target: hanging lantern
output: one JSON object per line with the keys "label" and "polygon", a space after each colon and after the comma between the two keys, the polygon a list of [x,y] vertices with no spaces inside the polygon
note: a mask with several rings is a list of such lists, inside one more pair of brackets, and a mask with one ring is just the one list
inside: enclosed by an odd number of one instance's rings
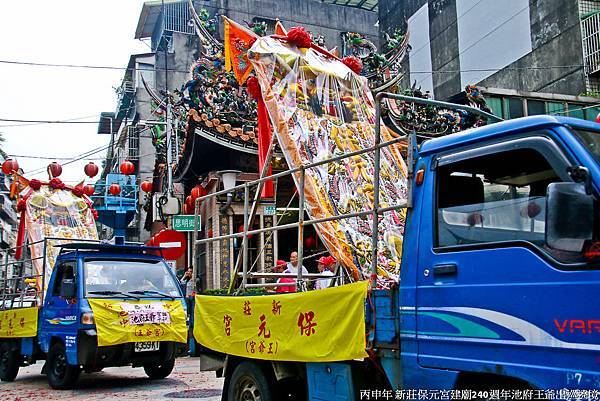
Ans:
{"label": "hanging lantern", "polygon": [[308,249],[312,248],[316,245],[316,241],[314,237],[310,236],[309,236],[305,238],[305,247]]}
{"label": "hanging lantern", "polygon": [[189,195],[185,198],[185,204],[189,206],[190,208],[194,208],[195,206],[195,200],[191,197],[193,196]]}
{"label": "hanging lantern", "polygon": [[84,167],[84,171],[86,175],[90,178],[91,178],[95,177],[98,173],[99,169],[97,165],[95,163],[91,162],[90,162]]}
{"label": "hanging lantern", "polygon": [[12,173],[16,171],[18,171],[19,167],[18,163],[16,160],[10,159],[6,159],[2,164],[2,169],[3,173],[7,175]]}
{"label": "hanging lantern", "polygon": [[88,184],[83,187],[83,193],[89,197],[93,195],[95,191],[95,187],[93,185],[89,184]]}
{"label": "hanging lantern", "polygon": [[134,174],[135,170],[135,166],[134,165],[131,161],[127,160],[124,161],[124,162],[120,164],[120,171],[121,173],[126,175],[130,175]]}
{"label": "hanging lantern", "polygon": [[[238,231],[239,233],[243,233],[244,231],[244,226],[243,224],[238,227]],[[248,234],[248,239],[249,239],[253,238],[254,234]],[[248,230],[253,230],[253,228],[249,227]]]}
{"label": "hanging lantern", "polygon": [[52,162],[52,163],[48,165],[48,171],[51,176],[51,178],[55,178],[60,176],[62,173],[62,167],[59,163],[55,162]]}
{"label": "hanging lantern", "polygon": [[121,190],[120,184],[114,183],[110,185],[109,190],[110,194],[111,194],[114,196],[120,194]]}
{"label": "hanging lantern", "polygon": [[198,198],[206,195],[207,193],[206,189],[203,186],[199,185],[198,185],[191,189],[191,195],[194,200]]}
{"label": "hanging lantern", "polygon": [[150,181],[146,181],[148,180],[144,181],[140,184],[142,191],[146,192],[144,193],[149,193],[152,191],[153,187],[153,183]]}
{"label": "hanging lantern", "polygon": [[595,121],[596,123],[600,123],[600,114],[599,112],[595,119]]}
{"label": "hanging lantern", "polygon": [[212,238],[213,236],[213,230],[211,229],[210,228],[207,232],[207,238]]}

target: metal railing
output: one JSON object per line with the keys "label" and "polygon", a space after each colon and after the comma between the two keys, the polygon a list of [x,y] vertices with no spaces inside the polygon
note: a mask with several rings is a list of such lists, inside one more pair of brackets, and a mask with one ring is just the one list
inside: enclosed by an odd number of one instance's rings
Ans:
{"label": "metal railing", "polygon": [[584,60],[585,70],[588,75],[596,73],[600,71],[600,12],[589,16],[581,21],[581,26],[584,55]]}
{"label": "metal railing", "polygon": [[[412,207],[412,183],[415,158],[417,151],[416,133],[414,131],[406,135],[381,143],[381,124],[375,124],[375,136],[373,146],[323,160],[310,163],[275,174],[259,178],[231,188],[211,193],[196,199],[195,206],[195,223],[193,239],[193,258],[194,278],[197,274],[197,260],[195,252],[198,245],[230,239],[242,237],[242,256],[241,290],[253,287],[271,287],[281,285],[276,283],[248,284],[248,236],[258,234],[297,227],[298,231],[298,242],[297,246],[298,264],[296,279],[296,283],[285,283],[284,286],[295,285],[300,289],[303,278],[302,269],[304,254],[304,226],[351,218],[371,215],[373,219],[371,239],[372,244],[371,277],[377,276],[378,236],[379,216],[385,212]],[[374,151],[374,196],[372,209],[359,212],[334,215],[329,217],[304,219],[305,199],[304,193],[305,177],[306,170]],[[298,183],[299,205],[299,218],[298,222],[257,229],[249,229],[252,223],[253,214],[250,210],[250,187],[257,186],[256,193],[259,193],[264,182],[293,174],[299,175]],[[197,224],[200,202],[215,197],[244,189],[244,217],[243,232],[234,233],[202,239],[198,239],[198,228]],[[407,180],[407,202],[382,208],[379,204],[380,188],[380,165],[381,149],[396,144],[402,141],[408,141]],[[376,94],[375,101],[375,121],[381,122],[381,103],[384,98],[447,108],[466,110],[489,120],[501,122],[501,118],[472,107],[425,99],[409,97],[385,92]],[[272,273],[268,277],[273,278],[290,277],[290,273]],[[231,277],[233,282],[238,275],[238,262],[236,268]],[[310,274],[311,278],[315,277],[331,278],[331,276],[325,276]],[[253,272],[253,277],[259,277]],[[253,204],[252,211],[256,208]]]}
{"label": "metal railing", "polygon": [[[48,262],[48,247],[54,245],[49,242],[60,242],[61,244],[73,242],[78,242],[100,243],[100,240],[84,239],[75,239],[55,237],[46,237],[44,239],[24,244],[20,246],[7,249],[2,263],[0,263],[0,310],[37,306],[41,306],[43,304]],[[9,253],[15,254],[18,248],[23,248],[23,257],[18,260],[9,260]],[[33,256],[31,250],[35,248],[38,244],[42,244],[42,251],[40,256]],[[34,262],[42,260],[42,267],[41,272],[35,272]],[[8,277],[9,267],[19,272],[13,277]],[[28,269],[32,274],[26,274]]]}

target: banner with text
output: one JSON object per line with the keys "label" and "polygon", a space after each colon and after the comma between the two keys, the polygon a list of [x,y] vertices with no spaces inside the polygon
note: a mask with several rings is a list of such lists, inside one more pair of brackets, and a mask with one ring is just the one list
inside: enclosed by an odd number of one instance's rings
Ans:
{"label": "banner with text", "polygon": [[339,361],[366,357],[365,344],[365,301],[369,282],[363,281],[355,283],[311,292],[256,296],[209,296],[197,295],[195,299],[194,338],[202,345],[213,350],[233,355],[259,359],[312,362]]}
{"label": "banner with text", "polygon": [[98,335],[98,346],[106,346],[132,342],[161,341],[170,341],[186,343],[187,335],[186,317],[180,300],[172,301],[134,301],[99,299],[88,299],[93,312]]}
{"label": "banner with text", "polygon": [[38,307],[29,307],[27,308],[20,308],[3,311],[0,311],[0,338],[18,338],[33,337],[37,335],[38,317]]}

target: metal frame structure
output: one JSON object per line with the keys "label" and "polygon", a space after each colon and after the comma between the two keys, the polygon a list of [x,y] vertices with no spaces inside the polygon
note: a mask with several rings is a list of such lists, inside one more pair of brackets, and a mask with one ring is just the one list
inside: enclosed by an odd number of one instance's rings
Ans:
{"label": "metal frame structure", "polygon": [[[373,146],[327,159],[307,164],[272,175],[266,176],[266,168],[261,172],[261,178],[234,187],[230,189],[219,191],[197,198],[195,202],[195,224],[193,233],[193,277],[197,277],[197,246],[202,244],[235,238],[243,237],[241,258],[242,272],[241,290],[254,287],[270,287],[281,285],[274,283],[248,284],[248,235],[258,234],[297,227],[298,231],[298,266],[302,266],[303,260],[304,234],[304,226],[362,216],[373,215],[372,230],[372,246],[371,279],[377,276],[378,215],[389,211],[412,207],[412,184],[415,156],[417,150],[416,133],[413,132],[386,142],[381,143],[381,125],[376,123],[374,142]],[[305,197],[304,193],[305,173],[308,169],[374,151],[374,195],[373,208],[369,210],[315,219],[304,220]],[[298,186],[299,204],[299,219],[297,223],[290,223],[271,227],[249,230],[252,225],[262,186],[265,181],[293,174],[299,174]],[[203,200],[233,192],[244,189],[244,228],[243,232],[217,236],[210,238],[198,239],[198,223],[199,205]],[[407,180],[407,199],[406,203],[384,207],[379,207],[380,186],[380,157],[381,149],[406,140],[408,141]],[[440,107],[465,110],[494,122],[503,120],[494,115],[473,107],[419,98],[411,97],[384,92],[379,92],[375,98],[375,121],[381,122],[381,102],[385,99],[389,99]],[[240,260],[239,255],[231,279],[230,293],[234,282],[238,275]],[[274,273],[267,276],[263,274],[258,276],[274,278],[295,277],[289,273]],[[303,279],[302,268],[298,267],[295,286],[301,289],[301,285]],[[253,205],[249,207],[250,186],[257,186],[256,194]],[[275,135],[274,135],[266,159],[270,160],[272,153]],[[318,274],[308,274],[310,278],[325,277]],[[264,167],[269,165],[268,161]]]}
{"label": "metal frame structure", "polygon": [[[11,250],[15,251],[18,247],[11,248],[6,252],[3,263],[0,263],[0,311],[4,310],[34,306],[42,306],[44,299],[44,294],[47,260],[47,249],[49,245],[49,241],[54,241],[78,243],[84,242],[89,243],[101,243],[101,240],[83,239],[72,239],[56,237],[47,237],[41,240],[25,243],[19,247],[25,248],[29,257],[24,257],[18,260],[9,261],[8,256]],[[34,260],[43,260],[41,274],[34,274],[28,275],[24,274],[24,267],[29,266],[33,267]],[[31,246],[43,243],[43,256],[31,257]],[[20,273],[16,277],[7,278],[8,269],[11,265],[20,268]],[[41,277],[41,286],[36,285]],[[33,305],[23,305],[27,302],[31,302]],[[33,287],[29,284],[36,284]]]}

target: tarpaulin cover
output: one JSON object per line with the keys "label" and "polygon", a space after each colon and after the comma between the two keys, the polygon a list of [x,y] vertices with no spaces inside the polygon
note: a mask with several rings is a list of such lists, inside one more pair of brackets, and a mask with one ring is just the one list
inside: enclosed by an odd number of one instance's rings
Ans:
{"label": "tarpaulin cover", "polygon": [[210,296],[196,295],[193,336],[199,343],[210,349],[232,355],[259,359],[289,361],[314,362],[339,361],[366,357],[365,306],[368,284],[366,281],[311,292],[258,296]]}
{"label": "tarpaulin cover", "polygon": [[[373,146],[375,117],[374,100],[365,78],[356,74],[341,62],[313,49],[300,49],[284,41],[270,37],[256,39],[248,54],[257,76],[275,133],[290,169]],[[311,218],[322,218],[371,210],[373,206],[374,153],[371,152],[306,170],[305,193],[306,209]],[[341,264],[351,270],[355,278],[364,279],[370,277],[372,215],[317,224],[317,231],[328,249]],[[385,212],[379,221],[378,272],[378,287],[387,287],[398,280],[405,222],[405,210]],[[380,208],[405,203],[407,198],[406,167],[401,155],[399,144],[381,149],[380,191]],[[381,124],[382,141],[389,141],[396,135]],[[299,184],[300,172],[293,176]]]}
{"label": "tarpaulin cover", "polygon": [[168,341],[186,343],[187,337],[187,329],[186,318],[181,300],[169,301],[148,301],[93,299],[88,299],[94,315],[99,346],[107,346],[131,342]]}
{"label": "tarpaulin cover", "polygon": [[4,311],[0,311],[0,338],[18,338],[33,337],[37,335],[38,319],[38,314],[39,308],[35,307],[30,307],[26,308],[17,308]]}
{"label": "tarpaulin cover", "polygon": [[[43,271],[44,242],[37,242],[49,237],[61,238],[65,240],[47,240],[46,245],[46,253],[45,292],[47,288],[54,264],[56,256],[59,251],[55,246],[64,243],[70,243],[77,239],[97,240],[98,236],[95,222],[92,213],[85,200],[73,194],[71,190],[52,189],[48,186],[43,186],[38,190],[32,192],[26,203],[26,226],[30,242],[35,244],[30,246],[36,275],[41,275]],[[38,282],[38,288],[41,288],[41,282]]]}

